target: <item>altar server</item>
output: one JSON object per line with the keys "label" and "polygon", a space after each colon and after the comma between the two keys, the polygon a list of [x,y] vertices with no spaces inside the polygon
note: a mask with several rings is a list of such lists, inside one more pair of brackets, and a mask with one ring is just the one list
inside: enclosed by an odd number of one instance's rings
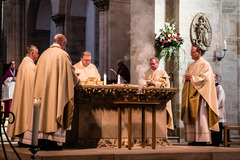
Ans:
{"label": "altar server", "polygon": [[3,82],[4,82],[2,86],[3,86],[2,97],[4,104],[4,108],[6,118],[7,117],[9,116],[9,112],[11,108],[13,94],[14,92],[16,78],[18,70],[16,69],[15,68],[15,61],[11,61],[10,63],[10,67],[9,68],[5,74],[3,78]]}

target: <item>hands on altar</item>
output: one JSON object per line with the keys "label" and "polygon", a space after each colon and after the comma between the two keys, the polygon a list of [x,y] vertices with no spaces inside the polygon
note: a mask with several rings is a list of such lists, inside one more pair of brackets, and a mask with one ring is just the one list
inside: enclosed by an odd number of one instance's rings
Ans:
{"label": "hands on altar", "polygon": [[148,85],[155,85],[155,81],[153,79],[149,79],[147,82]]}

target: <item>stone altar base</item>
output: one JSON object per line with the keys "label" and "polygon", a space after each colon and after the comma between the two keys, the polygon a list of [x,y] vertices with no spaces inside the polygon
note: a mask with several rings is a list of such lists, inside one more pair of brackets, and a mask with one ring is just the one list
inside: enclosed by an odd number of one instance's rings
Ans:
{"label": "stone altar base", "polygon": [[[65,146],[72,148],[93,148],[109,145],[114,147],[118,145],[119,148],[127,143],[132,143],[127,147],[130,149],[132,145],[138,145],[139,139],[144,139],[143,147],[151,138],[153,141],[152,145],[154,149],[156,145],[156,141],[167,141],[167,113],[166,109],[168,101],[172,99],[173,95],[179,91],[175,88],[168,88],[146,87],[141,88],[137,85],[114,84],[110,85],[101,86],[95,85],[79,85],[75,87],[74,102],[74,111],[71,129],[67,133]],[[128,139],[128,141],[121,141],[121,139]],[[118,142],[116,143],[117,138]]]}
{"label": "stone altar base", "polygon": [[[67,135],[66,142],[65,146],[73,148],[94,148],[104,146],[109,144],[109,146],[117,147],[118,129],[118,122],[117,105],[113,106],[106,103],[105,105],[101,104],[80,104],[75,104],[75,108],[72,126],[72,130],[67,131]],[[166,124],[166,110],[163,106],[159,105],[156,108],[156,140],[160,142],[160,143],[157,143],[157,146],[162,144],[164,145],[170,145],[166,137],[167,133]],[[142,129],[142,111],[140,105],[133,105],[132,108],[132,145],[137,145],[141,143]],[[152,109],[151,105],[145,105],[146,111],[145,110],[146,121],[145,123],[146,127],[145,135],[146,133],[146,143],[151,145],[152,136]],[[122,146],[124,147],[128,145],[127,136],[128,126],[127,121],[128,123],[127,105],[121,106],[122,116]],[[163,141],[167,143],[161,143]]]}
{"label": "stone altar base", "polygon": [[[133,147],[131,151],[126,148],[119,149],[117,148],[109,148],[87,149],[64,149],[61,151],[38,151],[36,160],[161,160],[220,160],[240,160],[240,149],[238,144],[237,148],[224,147],[202,146],[198,146],[176,145],[164,147],[157,147],[154,151],[151,147],[147,147],[143,149],[138,147]],[[28,148],[21,148],[15,147],[20,156],[22,160],[31,160],[31,154]],[[17,157],[11,149],[9,145],[5,145],[7,152],[8,160],[17,160]],[[0,146],[0,159],[4,160],[4,155],[2,150],[2,146]]]}

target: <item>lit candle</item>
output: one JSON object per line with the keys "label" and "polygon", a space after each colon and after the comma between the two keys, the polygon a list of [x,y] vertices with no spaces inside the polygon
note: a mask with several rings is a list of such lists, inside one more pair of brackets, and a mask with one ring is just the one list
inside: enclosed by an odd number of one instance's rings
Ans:
{"label": "lit candle", "polygon": [[118,84],[122,83],[120,81],[120,75],[118,73],[117,80],[117,84]]}
{"label": "lit candle", "polygon": [[105,72],[104,74],[104,85],[108,84],[107,83],[107,76]]}
{"label": "lit candle", "polygon": [[224,41],[224,50],[228,49],[227,48],[226,45],[227,47],[226,40],[224,40]]}
{"label": "lit candle", "polygon": [[1,116],[2,120],[4,118],[4,114],[2,114],[2,113],[6,112],[4,110],[4,103],[2,99],[0,100],[1,102],[1,111],[2,117]]}
{"label": "lit candle", "polygon": [[32,137],[32,146],[38,146],[38,138],[39,122],[40,113],[41,103],[41,98],[36,98],[35,96],[34,101],[34,107],[33,122]]}

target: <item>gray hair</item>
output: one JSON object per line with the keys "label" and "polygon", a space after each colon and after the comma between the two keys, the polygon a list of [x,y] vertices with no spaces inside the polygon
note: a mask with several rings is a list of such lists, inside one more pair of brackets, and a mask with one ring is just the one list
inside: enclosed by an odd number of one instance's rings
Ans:
{"label": "gray hair", "polygon": [[157,63],[159,63],[159,61],[157,57],[152,57],[154,58],[150,58],[150,61],[154,59],[156,62]]}
{"label": "gray hair", "polygon": [[83,53],[82,51],[81,58],[83,58],[83,56],[91,56],[91,52],[87,51],[84,51]]}
{"label": "gray hair", "polygon": [[29,55],[32,51],[33,53],[36,48],[37,50],[37,47],[33,45],[28,45],[26,49],[26,55]]}

